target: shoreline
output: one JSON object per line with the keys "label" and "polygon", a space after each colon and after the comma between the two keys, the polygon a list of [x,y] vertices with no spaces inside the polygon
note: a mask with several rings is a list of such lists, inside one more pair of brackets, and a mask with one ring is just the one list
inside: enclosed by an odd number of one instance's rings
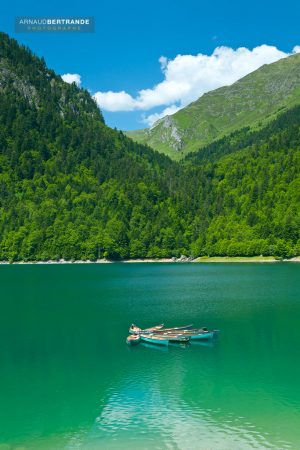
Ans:
{"label": "shoreline", "polygon": [[294,257],[290,259],[280,259],[273,257],[265,257],[261,256],[249,257],[202,257],[194,258],[181,256],[180,258],[163,258],[135,259],[117,260],[99,259],[94,261],[88,260],[76,260],[74,261],[61,259],[57,261],[53,260],[41,261],[17,261],[13,262],[5,261],[0,261],[0,265],[46,265],[69,264],[112,264],[149,263],[252,263],[267,263],[290,262],[300,262],[300,256]]}

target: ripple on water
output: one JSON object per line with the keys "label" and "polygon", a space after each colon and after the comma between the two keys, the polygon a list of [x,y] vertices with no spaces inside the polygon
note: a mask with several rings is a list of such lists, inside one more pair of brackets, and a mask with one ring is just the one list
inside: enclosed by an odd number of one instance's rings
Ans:
{"label": "ripple on water", "polygon": [[[212,411],[191,408],[187,403],[177,400],[176,395],[166,396],[161,394],[159,387],[152,379],[152,384],[145,383],[152,388],[145,390],[144,380],[142,384],[137,378],[133,384],[125,385],[123,390],[117,392],[110,397],[100,415],[96,418],[93,439],[98,439],[110,448],[110,443],[112,438],[124,448],[138,448],[143,437],[143,448],[147,448],[147,442],[151,442],[152,448],[166,448],[184,450],[188,448],[192,450],[205,450],[214,449],[223,450],[242,449],[246,450],[257,449],[275,449],[276,447],[261,430],[257,430],[255,426],[244,418],[231,415],[225,419],[221,410]],[[285,446],[281,448],[289,448]]]}

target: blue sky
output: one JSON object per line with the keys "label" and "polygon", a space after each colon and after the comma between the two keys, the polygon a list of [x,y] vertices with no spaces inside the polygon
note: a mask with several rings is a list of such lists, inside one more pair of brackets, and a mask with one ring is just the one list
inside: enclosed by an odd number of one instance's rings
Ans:
{"label": "blue sky", "polygon": [[[284,2],[264,1],[235,1],[165,0],[140,1],[135,0],[121,1],[92,1],[76,2],[52,0],[43,4],[29,0],[6,2],[1,5],[0,29],[29,47],[40,56],[44,56],[48,65],[60,74],[80,74],[82,85],[93,93],[110,91],[117,92],[124,91],[128,97],[125,101],[132,103],[132,111],[102,111],[109,126],[125,129],[143,128],[142,117],[161,112],[165,107],[180,107],[191,98],[191,92],[180,97],[173,96],[170,100],[160,104],[160,100],[151,108],[136,100],[138,91],[152,88],[164,80],[165,75],[161,70],[166,63],[159,63],[159,59],[162,55],[172,61],[179,55],[211,55],[216,47],[225,46],[234,49],[245,47],[250,50],[263,44],[277,47],[281,52],[290,53],[295,46],[300,44],[300,30],[299,26],[300,12],[299,2],[290,0]],[[60,33],[14,34],[14,17],[23,15],[32,16],[48,15],[53,16],[81,15],[95,17],[96,29],[93,34],[64,34]],[[206,79],[197,80],[197,91],[202,92],[200,84],[206,85]],[[245,65],[244,60],[253,56],[245,54],[239,65]],[[228,54],[235,62],[236,54]],[[184,65],[186,60],[175,60]],[[203,60],[196,70],[200,70]],[[189,87],[181,86],[183,91]]]}

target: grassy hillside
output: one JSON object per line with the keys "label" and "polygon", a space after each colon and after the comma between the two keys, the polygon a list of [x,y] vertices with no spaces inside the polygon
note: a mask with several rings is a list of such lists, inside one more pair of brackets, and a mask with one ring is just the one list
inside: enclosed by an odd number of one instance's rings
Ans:
{"label": "grassy hillside", "polygon": [[204,95],[196,101],[178,112],[159,121],[150,129],[127,132],[127,135],[139,142],[146,143],[155,149],[177,160],[181,158],[189,152],[196,151],[200,148],[221,137],[246,126],[254,128],[262,127],[268,122],[274,119],[279,113],[300,102],[300,54],[296,54],[272,64],[264,66],[228,87],[223,87]]}

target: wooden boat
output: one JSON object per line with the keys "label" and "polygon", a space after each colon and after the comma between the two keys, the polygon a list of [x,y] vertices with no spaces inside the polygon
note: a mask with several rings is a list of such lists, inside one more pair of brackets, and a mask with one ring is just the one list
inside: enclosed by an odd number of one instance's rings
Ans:
{"label": "wooden boat", "polygon": [[168,328],[163,328],[157,331],[160,332],[174,332],[188,330],[192,328],[193,326],[193,324],[191,324],[187,325],[178,327]]}
{"label": "wooden boat", "polygon": [[187,330],[193,327],[193,324],[191,324],[179,327],[168,328],[164,328],[164,324],[159,325],[152,327],[144,329],[142,329],[133,324],[132,324],[129,330],[129,333],[144,334],[158,333],[171,332],[175,332],[183,330]]}
{"label": "wooden boat", "polygon": [[132,334],[127,337],[126,342],[129,345],[135,345],[139,343],[141,338],[140,335],[134,334]]}
{"label": "wooden boat", "polygon": [[206,340],[213,339],[214,335],[214,332],[212,331],[204,331],[198,334],[191,334],[190,337],[191,340]]}
{"label": "wooden boat", "polygon": [[139,334],[145,332],[150,333],[158,331],[164,327],[164,324],[157,325],[149,328],[144,329],[144,330],[138,327],[134,324],[132,324],[129,330],[129,333],[132,334]]}
{"label": "wooden boat", "polygon": [[162,329],[154,332],[157,334],[161,334],[165,335],[172,334],[197,334],[202,332],[207,330],[205,330],[201,328],[197,328],[185,329],[187,328],[181,329],[164,329],[164,328]]}
{"label": "wooden boat", "polygon": [[139,335],[142,341],[147,342],[152,344],[165,345],[165,346],[169,345],[169,339],[164,337],[164,336],[159,335],[147,334],[141,334]]}
{"label": "wooden boat", "polygon": [[169,342],[185,343],[189,342],[190,338],[189,336],[180,334],[167,334],[169,335],[164,336],[168,338]]}
{"label": "wooden boat", "polygon": [[[197,329],[193,329],[189,330],[184,330],[179,333],[178,332],[178,336],[189,337],[189,339],[194,340],[199,340],[206,339],[204,340],[212,339],[216,335],[215,334],[218,330]],[[167,337],[173,334],[170,332],[160,332],[157,334]]]}
{"label": "wooden boat", "polygon": [[142,340],[142,341],[150,343],[152,343],[160,345],[168,345],[168,344],[173,342],[180,343],[188,343],[191,337],[187,336],[172,334],[173,335],[150,334],[141,334],[140,336]]}

